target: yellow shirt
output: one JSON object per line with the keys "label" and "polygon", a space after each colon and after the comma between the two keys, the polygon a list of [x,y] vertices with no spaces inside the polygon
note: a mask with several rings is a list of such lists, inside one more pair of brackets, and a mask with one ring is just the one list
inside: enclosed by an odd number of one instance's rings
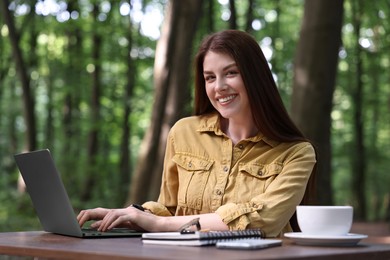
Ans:
{"label": "yellow shirt", "polygon": [[296,207],[302,200],[309,177],[316,162],[314,149],[310,143],[304,142],[283,143],[271,140],[260,134],[241,141],[236,145],[220,130],[219,117],[217,114],[189,117],[180,120],[172,127],[168,136],[160,194],[158,202],[147,202],[142,205],[155,214],[163,216],[180,215],[191,215],[216,212],[228,226],[230,230],[240,230],[252,228],[261,228],[268,238],[278,236],[285,232],[291,231],[289,221],[294,212]]}

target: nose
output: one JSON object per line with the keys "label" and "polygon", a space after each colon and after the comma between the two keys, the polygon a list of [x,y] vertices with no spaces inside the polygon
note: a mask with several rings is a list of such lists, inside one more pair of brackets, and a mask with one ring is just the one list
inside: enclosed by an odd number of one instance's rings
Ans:
{"label": "nose", "polygon": [[225,78],[217,77],[216,80],[216,91],[223,91],[227,89],[227,85],[225,80],[223,79]]}

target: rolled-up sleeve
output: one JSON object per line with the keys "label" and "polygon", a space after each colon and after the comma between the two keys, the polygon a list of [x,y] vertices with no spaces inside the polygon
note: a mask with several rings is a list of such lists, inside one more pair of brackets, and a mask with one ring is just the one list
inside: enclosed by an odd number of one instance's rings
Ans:
{"label": "rolled-up sleeve", "polygon": [[172,216],[171,212],[170,212],[166,206],[160,203],[152,201],[147,201],[149,202],[146,202],[141,206],[145,209],[156,215],[161,216]]}
{"label": "rolled-up sleeve", "polygon": [[293,147],[293,149],[283,162],[283,167],[281,171],[271,182],[267,184],[263,193],[252,198],[251,201],[237,204],[233,203],[228,203],[219,207],[216,212],[229,227],[230,230],[241,230],[251,228],[261,228],[265,233],[267,237],[278,237],[285,227],[289,225],[289,221],[294,212],[296,207],[301,201],[305,192],[306,186],[316,161],[315,151],[311,144],[307,143],[302,143]]}

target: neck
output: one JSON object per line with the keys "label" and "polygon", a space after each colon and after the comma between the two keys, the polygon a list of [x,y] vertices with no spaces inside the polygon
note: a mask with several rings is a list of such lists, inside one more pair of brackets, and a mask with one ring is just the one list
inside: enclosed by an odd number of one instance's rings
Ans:
{"label": "neck", "polygon": [[221,126],[224,133],[232,140],[233,144],[237,144],[238,143],[242,140],[255,136],[258,132],[258,130],[253,121],[254,120],[244,120],[238,121],[230,119],[225,119],[223,118],[221,122]]}

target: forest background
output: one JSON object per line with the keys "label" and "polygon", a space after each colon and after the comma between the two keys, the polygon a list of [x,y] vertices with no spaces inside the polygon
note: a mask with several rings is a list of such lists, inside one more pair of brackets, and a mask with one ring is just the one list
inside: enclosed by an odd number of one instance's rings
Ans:
{"label": "forest background", "polygon": [[193,94],[192,63],[194,54],[201,39],[209,33],[229,28],[248,31],[256,38],[269,62],[287,109],[300,128],[318,146],[319,165],[316,179],[317,191],[317,204],[332,205],[354,205],[355,219],[366,221],[390,221],[390,89],[389,57],[390,49],[390,1],[336,0],[242,0],[136,0],[126,1],[104,0],[14,0],[2,0],[0,10],[0,231],[37,230],[40,226],[13,159],[15,153],[47,148],[51,150],[75,210],[93,207],[121,207],[128,204],[158,198],[166,135],[170,127],[181,117],[191,115]]}

